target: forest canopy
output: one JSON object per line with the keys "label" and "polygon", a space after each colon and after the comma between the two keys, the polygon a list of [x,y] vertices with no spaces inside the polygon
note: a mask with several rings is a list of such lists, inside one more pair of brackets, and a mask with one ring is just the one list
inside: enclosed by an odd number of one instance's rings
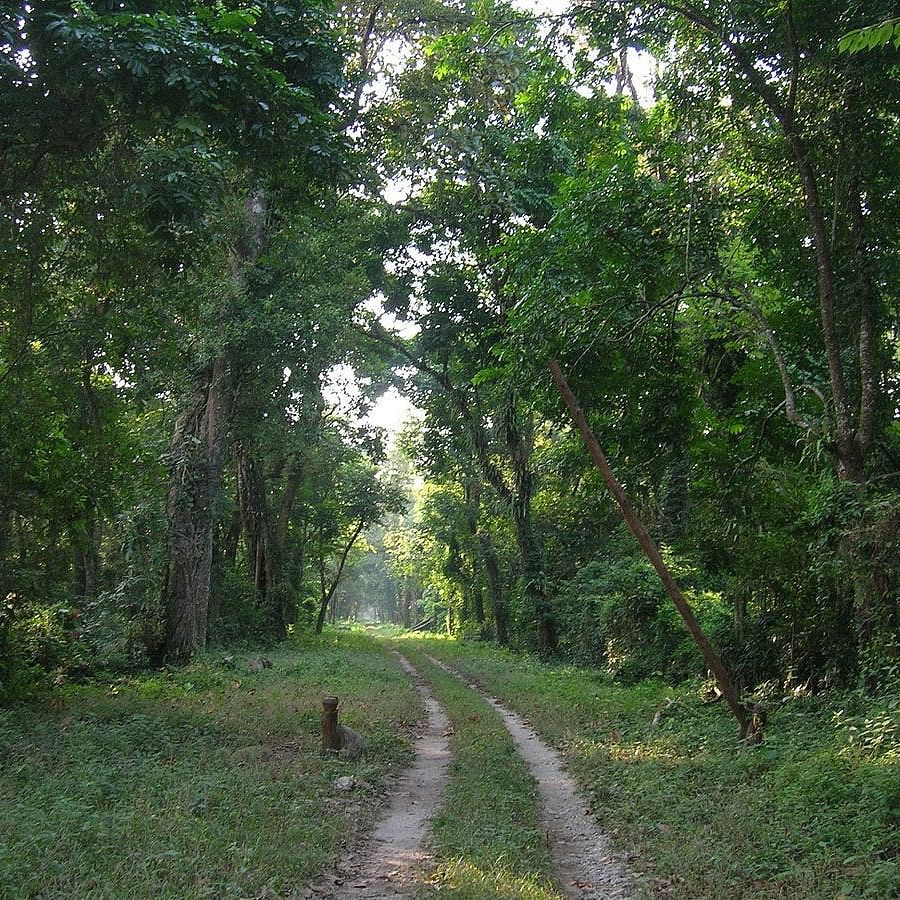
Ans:
{"label": "forest canopy", "polygon": [[[545,13],[507,2],[228,3],[53,0],[0,7],[0,697],[15,697],[47,681],[189,660],[210,644],[276,640],[324,628],[328,616],[375,617],[536,651],[629,678],[703,676],[708,667],[584,445],[592,433],[638,522],[741,691],[764,685],[896,689],[900,663],[900,390],[898,275],[900,87],[893,2],[577,2]],[[367,416],[388,389],[419,408],[396,439]],[[553,363],[585,414],[578,429],[547,367]],[[351,372],[355,390],[335,401],[336,372]]]}

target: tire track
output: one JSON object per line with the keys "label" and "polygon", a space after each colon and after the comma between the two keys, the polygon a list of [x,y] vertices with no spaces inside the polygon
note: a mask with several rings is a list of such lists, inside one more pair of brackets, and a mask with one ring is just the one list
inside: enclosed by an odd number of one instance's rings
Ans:
{"label": "tire track", "polygon": [[416,742],[414,764],[393,784],[391,803],[362,847],[347,853],[339,865],[338,875],[310,886],[308,896],[335,898],[377,898],[383,900],[413,896],[417,872],[432,860],[426,846],[430,821],[438,809],[449,778],[450,751],[449,744],[450,721],[426,681],[406,658],[396,651],[392,651],[400,665],[409,675],[425,707],[426,717],[424,730]]}
{"label": "tire track", "polygon": [[609,839],[599,832],[573,779],[567,774],[557,751],[542,740],[533,729],[517,714],[504,707],[497,699],[486,695],[478,686],[467,681],[457,672],[438,659],[427,656],[433,664],[464,683],[493,706],[500,715],[537,783],[541,800],[541,817],[562,889],[566,896],[575,900],[621,900],[630,896],[628,888],[628,875],[611,850]]}

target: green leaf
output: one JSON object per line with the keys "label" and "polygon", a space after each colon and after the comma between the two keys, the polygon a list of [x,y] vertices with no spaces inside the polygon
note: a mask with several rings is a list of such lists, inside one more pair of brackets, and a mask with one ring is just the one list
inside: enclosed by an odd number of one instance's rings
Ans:
{"label": "green leaf", "polygon": [[900,46],[900,18],[894,18],[875,25],[851,31],[841,37],[838,42],[837,47],[839,52],[852,54],[865,50],[870,50],[887,46],[893,42],[895,46]]}
{"label": "green leaf", "polygon": [[508,374],[508,369],[505,367],[488,367],[477,372],[472,379],[472,384],[477,385],[488,382],[495,381]]}

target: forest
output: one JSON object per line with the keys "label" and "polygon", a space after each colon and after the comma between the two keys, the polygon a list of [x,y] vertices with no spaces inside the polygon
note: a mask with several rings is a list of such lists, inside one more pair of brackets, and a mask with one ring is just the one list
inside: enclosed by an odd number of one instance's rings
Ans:
{"label": "forest", "polygon": [[[900,253],[900,9],[890,0],[362,0],[334,5],[326,0],[10,0],[0,6],[0,763],[1,896],[395,896],[385,889],[315,888],[353,829],[370,827],[429,728],[432,701],[451,717],[449,800],[433,821],[426,880],[402,888],[416,897],[900,896]],[[472,685],[516,711],[556,749],[627,875],[592,894],[537,837],[538,793],[499,720]],[[369,746],[361,762],[319,755],[317,727],[322,693],[338,693]],[[339,774],[364,787],[270,844],[267,807],[319,801]],[[233,755],[258,731],[282,742],[217,783],[222,740]],[[100,853],[153,811],[141,865]],[[714,826],[716,795],[737,797],[715,854],[684,836]],[[483,793],[499,766],[520,812]],[[689,807],[670,800],[674,783],[701,785]],[[484,720],[474,745],[461,738]]]}

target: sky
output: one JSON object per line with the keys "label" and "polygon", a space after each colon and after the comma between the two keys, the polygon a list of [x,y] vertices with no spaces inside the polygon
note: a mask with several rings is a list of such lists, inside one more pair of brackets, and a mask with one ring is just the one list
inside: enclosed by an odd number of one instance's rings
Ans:
{"label": "sky", "polygon": [[517,8],[537,14],[558,14],[566,10],[569,5],[569,0],[513,0],[513,5]]}

